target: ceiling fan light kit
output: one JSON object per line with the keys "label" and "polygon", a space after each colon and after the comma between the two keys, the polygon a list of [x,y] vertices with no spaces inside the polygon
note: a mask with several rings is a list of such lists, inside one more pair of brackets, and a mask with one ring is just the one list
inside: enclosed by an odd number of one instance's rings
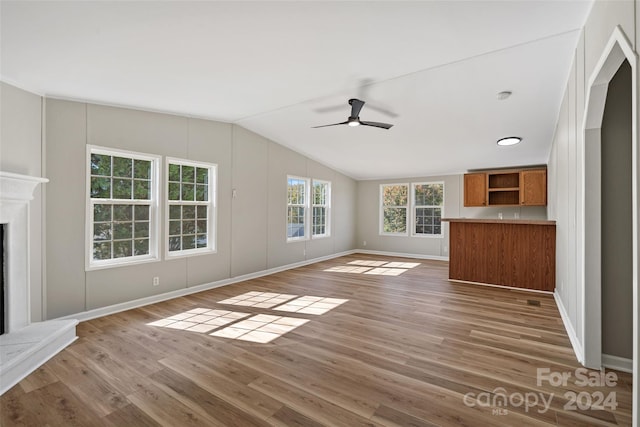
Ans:
{"label": "ceiling fan light kit", "polygon": [[365,103],[365,102],[355,98],[351,98],[348,102],[352,109],[351,114],[345,122],[336,123],[327,125],[315,126],[312,128],[330,127],[328,126],[347,125],[352,127],[361,126],[359,125],[375,127],[385,129],[389,129],[394,125],[385,123],[377,122],[364,121],[360,120],[359,115],[360,112]]}

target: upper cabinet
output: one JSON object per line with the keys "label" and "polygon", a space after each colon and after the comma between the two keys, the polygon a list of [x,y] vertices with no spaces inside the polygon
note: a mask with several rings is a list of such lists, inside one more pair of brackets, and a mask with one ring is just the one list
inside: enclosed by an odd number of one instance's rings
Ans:
{"label": "upper cabinet", "polygon": [[534,170],[524,170],[520,172],[520,204],[526,206],[546,206],[547,202],[547,180],[546,169],[536,169]]}
{"label": "upper cabinet", "polygon": [[503,170],[471,173],[464,175],[464,207],[485,206],[546,206],[546,168],[533,169]]}
{"label": "upper cabinet", "polygon": [[487,173],[473,173],[464,175],[464,206],[486,206],[487,202]]}

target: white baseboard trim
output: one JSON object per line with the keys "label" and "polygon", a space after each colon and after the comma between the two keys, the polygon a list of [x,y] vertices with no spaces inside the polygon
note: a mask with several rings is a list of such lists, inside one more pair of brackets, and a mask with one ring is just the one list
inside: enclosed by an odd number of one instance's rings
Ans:
{"label": "white baseboard trim", "polygon": [[315,263],[356,253],[358,251],[352,250],[342,252],[285,265],[243,275],[204,284],[181,289],[112,305],[98,308],[62,317],[58,319],[75,319],[79,321],[85,321],[148,305],[204,291],[228,285],[261,277]]}
{"label": "white baseboard trim", "polygon": [[571,322],[568,314],[564,306],[564,304],[556,289],[554,293],[554,298],[563,322],[565,328],[573,348],[574,352],[579,363],[584,364],[585,359],[583,349],[581,344]]}
{"label": "white baseboard trim", "polygon": [[351,252],[354,253],[358,253],[375,255],[390,256],[409,258],[423,259],[443,261],[449,261],[449,257],[431,255],[417,254],[406,253],[392,252],[372,250],[361,249],[357,249]]}
{"label": "white baseboard trim", "polygon": [[633,373],[633,361],[634,360],[617,356],[602,353],[602,364],[604,367],[628,373]]}
{"label": "white baseboard trim", "polygon": [[538,290],[534,289],[514,287],[513,286],[499,285],[480,282],[469,281],[456,279],[447,279],[451,282],[469,284],[482,286],[491,287],[521,291],[533,293],[539,293],[548,295],[553,293],[550,291]]}

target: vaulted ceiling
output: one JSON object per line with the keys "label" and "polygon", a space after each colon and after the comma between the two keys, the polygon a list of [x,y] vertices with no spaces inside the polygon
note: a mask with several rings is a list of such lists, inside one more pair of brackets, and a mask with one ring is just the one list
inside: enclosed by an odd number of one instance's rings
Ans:
{"label": "vaulted ceiling", "polygon": [[[0,79],[43,95],[176,113],[236,123],[358,179],[405,177],[457,173],[471,169],[546,164],[574,50],[592,1],[382,1],[378,2],[280,1],[170,1],[108,2],[86,1],[1,1],[1,46]],[[395,124],[390,130],[362,127],[337,126],[315,129],[311,126],[345,121],[349,113],[349,97],[365,100],[360,119]],[[523,143],[510,147],[497,147],[496,139],[513,135],[522,136]],[[497,92],[512,91],[510,99],[497,100]]]}

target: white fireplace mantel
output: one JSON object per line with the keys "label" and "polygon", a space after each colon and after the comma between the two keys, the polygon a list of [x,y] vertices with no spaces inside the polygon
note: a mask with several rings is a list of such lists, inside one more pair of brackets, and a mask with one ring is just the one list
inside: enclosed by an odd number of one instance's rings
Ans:
{"label": "white fireplace mantel", "polygon": [[49,181],[47,178],[36,177],[0,171],[0,201],[28,201],[32,200],[34,191],[38,184],[45,183]]}
{"label": "white fireplace mantel", "polygon": [[0,394],[2,394],[50,358],[76,339],[75,330],[77,320],[58,320],[30,323],[30,263],[29,258],[30,226],[30,202],[34,196],[34,191],[39,184],[46,183],[49,179],[0,171],[0,222],[5,228],[5,259],[5,270],[6,332],[0,336]]}
{"label": "white fireplace mantel", "polygon": [[30,299],[29,234],[29,203],[33,198],[34,189],[40,184],[48,182],[48,179],[22,175],[0,171],[0,224],[5,224],[6,238],[6,257],[5,261],[6,271],[7,313],[6,321],[9,333],[24,327],[30,323]]}

